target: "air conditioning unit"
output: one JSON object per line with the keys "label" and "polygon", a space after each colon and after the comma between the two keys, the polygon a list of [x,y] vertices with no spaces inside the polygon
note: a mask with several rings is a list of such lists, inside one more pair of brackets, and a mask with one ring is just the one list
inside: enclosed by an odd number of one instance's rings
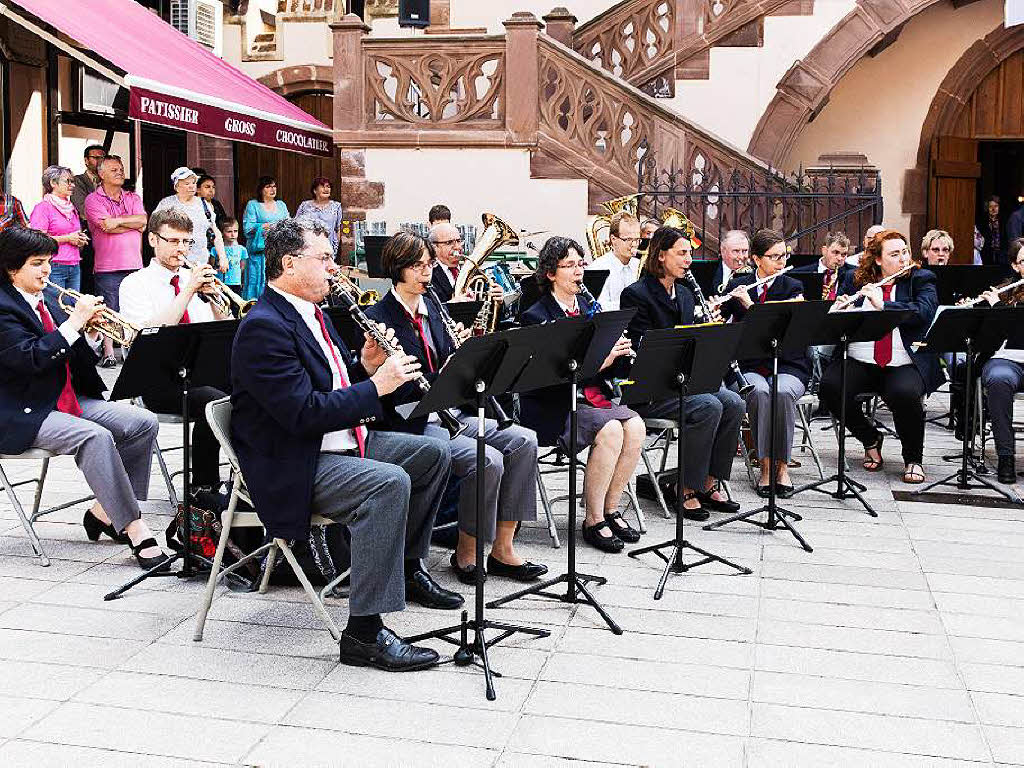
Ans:
{"label": "air conditioning unit", "polygon": [[217,56],[222,56],[223,42],[223,4],[221,0],[170,0],[170,22],[172,26],[209,49]]}

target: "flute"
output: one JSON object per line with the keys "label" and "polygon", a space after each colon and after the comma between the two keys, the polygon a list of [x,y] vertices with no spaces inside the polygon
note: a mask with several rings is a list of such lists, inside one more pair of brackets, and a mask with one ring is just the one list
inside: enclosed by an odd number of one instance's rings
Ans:
{"label": "flute", "polygon": [[840,311],[847,308],[863,297],[862,291],[867,287],[875,288],[882,287],[901,278],[913,270],[919,268],[919,264],[911,263],[897,272],[890,275],[877,282],[865,285],[856,293],[841,297],[834,302],[832,309],[834,311]]}
{"label": "flute", "polygon": [[[741,287],[748,291],[754,289],[771,282],[779,276],[784,274],[794,268],[793,266],[788,266],[769,276],[760,279],[750,284],[736,287]],[[730,293],[725,295],[711,298],[707,302],[709,309],[713,311],[723,306],[734,298]]]}
{"label": "flute", "polygon": [[[993,292],[997,295],[1010,290],[1024,285],[1024,277],[1014,282],[998,287],[993,286],[988,292]],[[971,299],[964,299],[956,303],[955,306],[960,307],[973,307],[987,300],[983,294]]]}

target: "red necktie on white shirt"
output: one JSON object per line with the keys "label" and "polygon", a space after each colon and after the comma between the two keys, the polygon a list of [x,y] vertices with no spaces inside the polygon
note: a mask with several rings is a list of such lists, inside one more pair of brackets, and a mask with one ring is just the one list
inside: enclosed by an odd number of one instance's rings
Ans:
{"label": "red necktie on white shirt", "polygon": [[[78,417],[82,416],[83,412],[81,408],[72,384],[70,368],[70,362],[65,360],[65,381],[57,400],[57,411]],[[42,299],[40,300],[36,308],[40,316],[44,332],[51,333],[55,331],[56,327]]]}
{"label": "red necktie on white shirt", "polygon": [[[874,343],[874,357],[875,361],[880,367],[884,368],[891,362],[893,354],[893,335],[891,331]],[[889,301],[894,285],[887,285],[882,287],[883,297],[883,301]]]}
{"label": "red necktie on white shirt", "polygon": [[[327,330],[321,310],[317,307],[315,310],[315,315],[319,323],[323,337],[329,349],[341,382],[341,388],[349,387],[349,383],[336,352]],[[365,457],[365,441],[366,431],[365,427],[358,426],[353,429],[356,439],[360,457]]]}
{"label": "red necktie on white shirt", "polygon": [[424,331],[422,316],[410,314],[407,310],[405,312],[406,316],[417,331],[423,347],[427,362],[428,371],[432,373],[435,371],[435,365],[433,361],[433,356]]}
{"label": "red necktie on white shirt", "polygon": [[758,299],[758,303],[765,303],[768,287],[767,283],[759,287]]}
{"label": "red necktie on white shirt", "polygon": [[[170,279],[170,283],[174,290],[174,294],[176,297],[180,294],[179,279],[179,275],[175,274]],[[190,324],[190,320],[188,312],[186,308],[178,324]]]}

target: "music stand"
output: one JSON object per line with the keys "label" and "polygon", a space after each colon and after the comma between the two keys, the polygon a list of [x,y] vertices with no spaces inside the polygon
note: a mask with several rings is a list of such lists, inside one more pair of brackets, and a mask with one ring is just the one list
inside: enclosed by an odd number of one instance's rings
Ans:
{"label": "music stand", "polygon": [[[591,582],[601,586],[608,582],[605,577],[579,573],[576,568],[576,518],[577,504],[576,473],[579,462],[577,396],[580,381],[597,375],[604,360],[624,331],[636,310],[630,309],[595,314],[592,318],[566,318],[550,323],[519,329],[508,333],[508,340],[532,356],[519,381],[510,384],[508,388],[519,393],[569,382],[569,429],[567,571],[556,577],[520,590],[488,603],[488,607],[494,608],[529,595],[537,595],[570,603],[586,603],[595,609],[614,634],[622,634],[622,629],[595,599],[586,585]],[[563,583],[567,586],[564,593],[549,592],[549,588]]]}
{"label": "music stand", "polygon": [[705,296],[709,297],[718,293],[718,286],[714,284],[714,275],[720,263],[720,259],[702,259],[692,261],[689,269],[701,288]]}
{"label": "music stand", "polygon": [[[733,522],[742,521],[773,531],[783,528],[789,531],[807,552],[814,551],[787,518],[800,519],[798,515],[777,505],[776,480],[776,421],[778,393],[779,358],[786,353],[805,353],[814,336],[813,330],[824,320],[830,305],[820,301],[784,301],[768,303],[756,303],[751,306],[742,324],[744,332],[736,357],[741,360],[771,359],[769,450],[769,476],[767,504],[753,510],[736,514],[704,526],[704,530],[713,530]],[[762,512],[768,513],[765,521],[755,520]]]}
{"label": "music stand", "polygon": [[473,324],[480,311],[483,302],[477,301],[450,301],[445,303],[445,307],[454,321],[462,324],[464,328],[470,328]]}
{"label": "music stand", "polygon": [[110,395],[111,401],[145,396],[156,380],[162,383],[173,382],[182,389],[183,453],[183,495],[184,518],[182,551],[172,554],[169,563],[182,559],[182,569],[176,574],[166,571],[166,564],[160,564],[103,596],[105,601],[117,599],[130,589],[151,576],[175,575],[183,579],[194,577],[198,572],[191,561],[199,556],[191,553],[191,447],[189,395],[191,388],[197,385],[214,387],[226,391],[231,390],[228,366],[232,343],[240,320],[224,320],[143,329],[132,344]]}
{"label": "music stand", "polygon": [[[966,379],[962,415],[963,421],[961,466],[956,472],[913,491],[913,495],[919,495],[939,485],[952,485],[961,491],[976,488],[988,488],[1016,503],[1024,503],[1020,497],[983,477],[969,465],[970,454],[967,425],[974,403],[975,388],[971,386],[975,351],[977,347],[993,349],[1000,347],[1010,334],[1015,321],[1019,323],[1024,317],[1024,313],[1018,307],[1001,308],[983,307],[942,311],[935,319],[923,343],[930,353],[966,352]],[[972,487],[971,480],[979,484]]]}
{"label": "music stand", "polygon": [[[520,282],[520,294],[518,306],[518,311],[520,315],[531,307],[540,297],[540,290],[537,284],[535,275],[531,274],[524,277]],[[610,273],[610,270],[586,268],[584,272],[583,279],[585,285],[595,299],[599,297]]]}
{"label": "music stand", "polygon": [[[491,385],[501,369],[512,370],[508,377],[514,380],[522,370],[528,360],[517,354],[509,354],[509,345],[501,333],[469,338],[451,355],[410,417],[420,417],[445,408],[458,407],[475,400],[478,423],[476,442],[476,531],[483,530],[483,510],[485,503],[485,408],[488,396],[502,393]],[[490,647],[518,633],[541,637],[549,637],[550,631],[485,619],[483,588],[485,576],[483,562],[483,538],[476,535],[475,617],[470,621],[467,611],[462,611],[460,623],[406,638],[409,644],[432,637],[459,646],[451,661],[459,666],[477,665],[484,670],[486,699],[493,701],[496,697],[492,677],[501,675],[491,670],[487,652]],[[500,634],[488,640],[485,633],[490,629],[499,630]],[[468,632],[473,629],[473,642],[468,641]]]}
{"label": "music stand", "polygon": [[364,257],[367,269],[367,276],[373,278],[385,278],[389,277],[382,268],[382,253],[384,245],[391,237],[387,235],[365,235],[363,239],[364,243]]}
{"label": "music stand", "polygon": [[938,300],[940,305],[952,305],[960,299],[977,296],[1015,273],[1007,265],[979,265],[949,264],[942,266],[930,266],[926,264],[922,267],[936,274]]}
{"label": "music stand", "polygon": [[820,300],[823,292],[824,278],[824,273],[818,272],[799,272],[792,270],[786,274],[799,281],[803,287],[802,294],[804,298],[810,301]]}
{"label": "music stand", "polygon": [[[720,388],[742,331],[741,324],[649,330],[644,337],[631,371],[634,383],[623,385],[623,404],[645,403],[674,397],[678,399],[676,524],[674,537],[663,542],[630,551],[629,556],[634,558],[652,552],[665,561],[665,567],[654,593],[654,600],[661,599],[670,573],[682,573],[708,563],[718,562],[749,575],[751,570],[691,544],[685,539],[683,497],[685,456],[684,451],[686,424],[684,401],[686,396],[716,392]],[[683,550],[692,550],[703,557],[689,565],[683,561]],[[672,550],[667,557],[663,552],[663,548]]]}
{"label": "music stand", "polygon": [[[860,341],[876,341],[890,332],[913,314],[911,310],[886,310],[882,311],[862,311],[836,312],[828,314],[816,329],[814,344],[835,344],[840,352],[840,410],[838,424],[838,462],[837,473],[821,480],[806,484],[795,489],[790,498],[804,491],[811,490],[829,495],[838,501],[853,497],[863,505],[870,516],[877,517],[877,513],[862,494],[866,489],[865,485],[849,477],[846,471],[846,409],[847,377],[850,343]],[[837,489],[830,491],[824,487],[835,481]]]}

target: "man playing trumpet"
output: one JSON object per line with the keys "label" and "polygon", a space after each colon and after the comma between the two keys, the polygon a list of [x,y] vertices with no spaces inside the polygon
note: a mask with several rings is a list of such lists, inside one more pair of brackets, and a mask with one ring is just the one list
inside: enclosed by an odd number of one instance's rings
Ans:
{"label": "man playing trumpet", "polygon": [[[124,278],[119,289],[120,312],[136,326],[141,328],[207,322],[232,319],[231,312],[216,302],[202,299],[217,292],[215,271],[209,264],[204,264],[186,268],[186,257],[192,246],[192,220],[176,207],[154,211],[149,220],[147,236],[155,254],[148,266]],[[192,485],[196,492],[213,490],[219,483],[219,446],[206,420],[205,405],[226,395],[218,389],[206,386],[189,389],[189,410],[197,416],[192,437]],[[181,390],[170,381],[157,383],[142,396],[146,407],[157,413],[181,414]]]}

